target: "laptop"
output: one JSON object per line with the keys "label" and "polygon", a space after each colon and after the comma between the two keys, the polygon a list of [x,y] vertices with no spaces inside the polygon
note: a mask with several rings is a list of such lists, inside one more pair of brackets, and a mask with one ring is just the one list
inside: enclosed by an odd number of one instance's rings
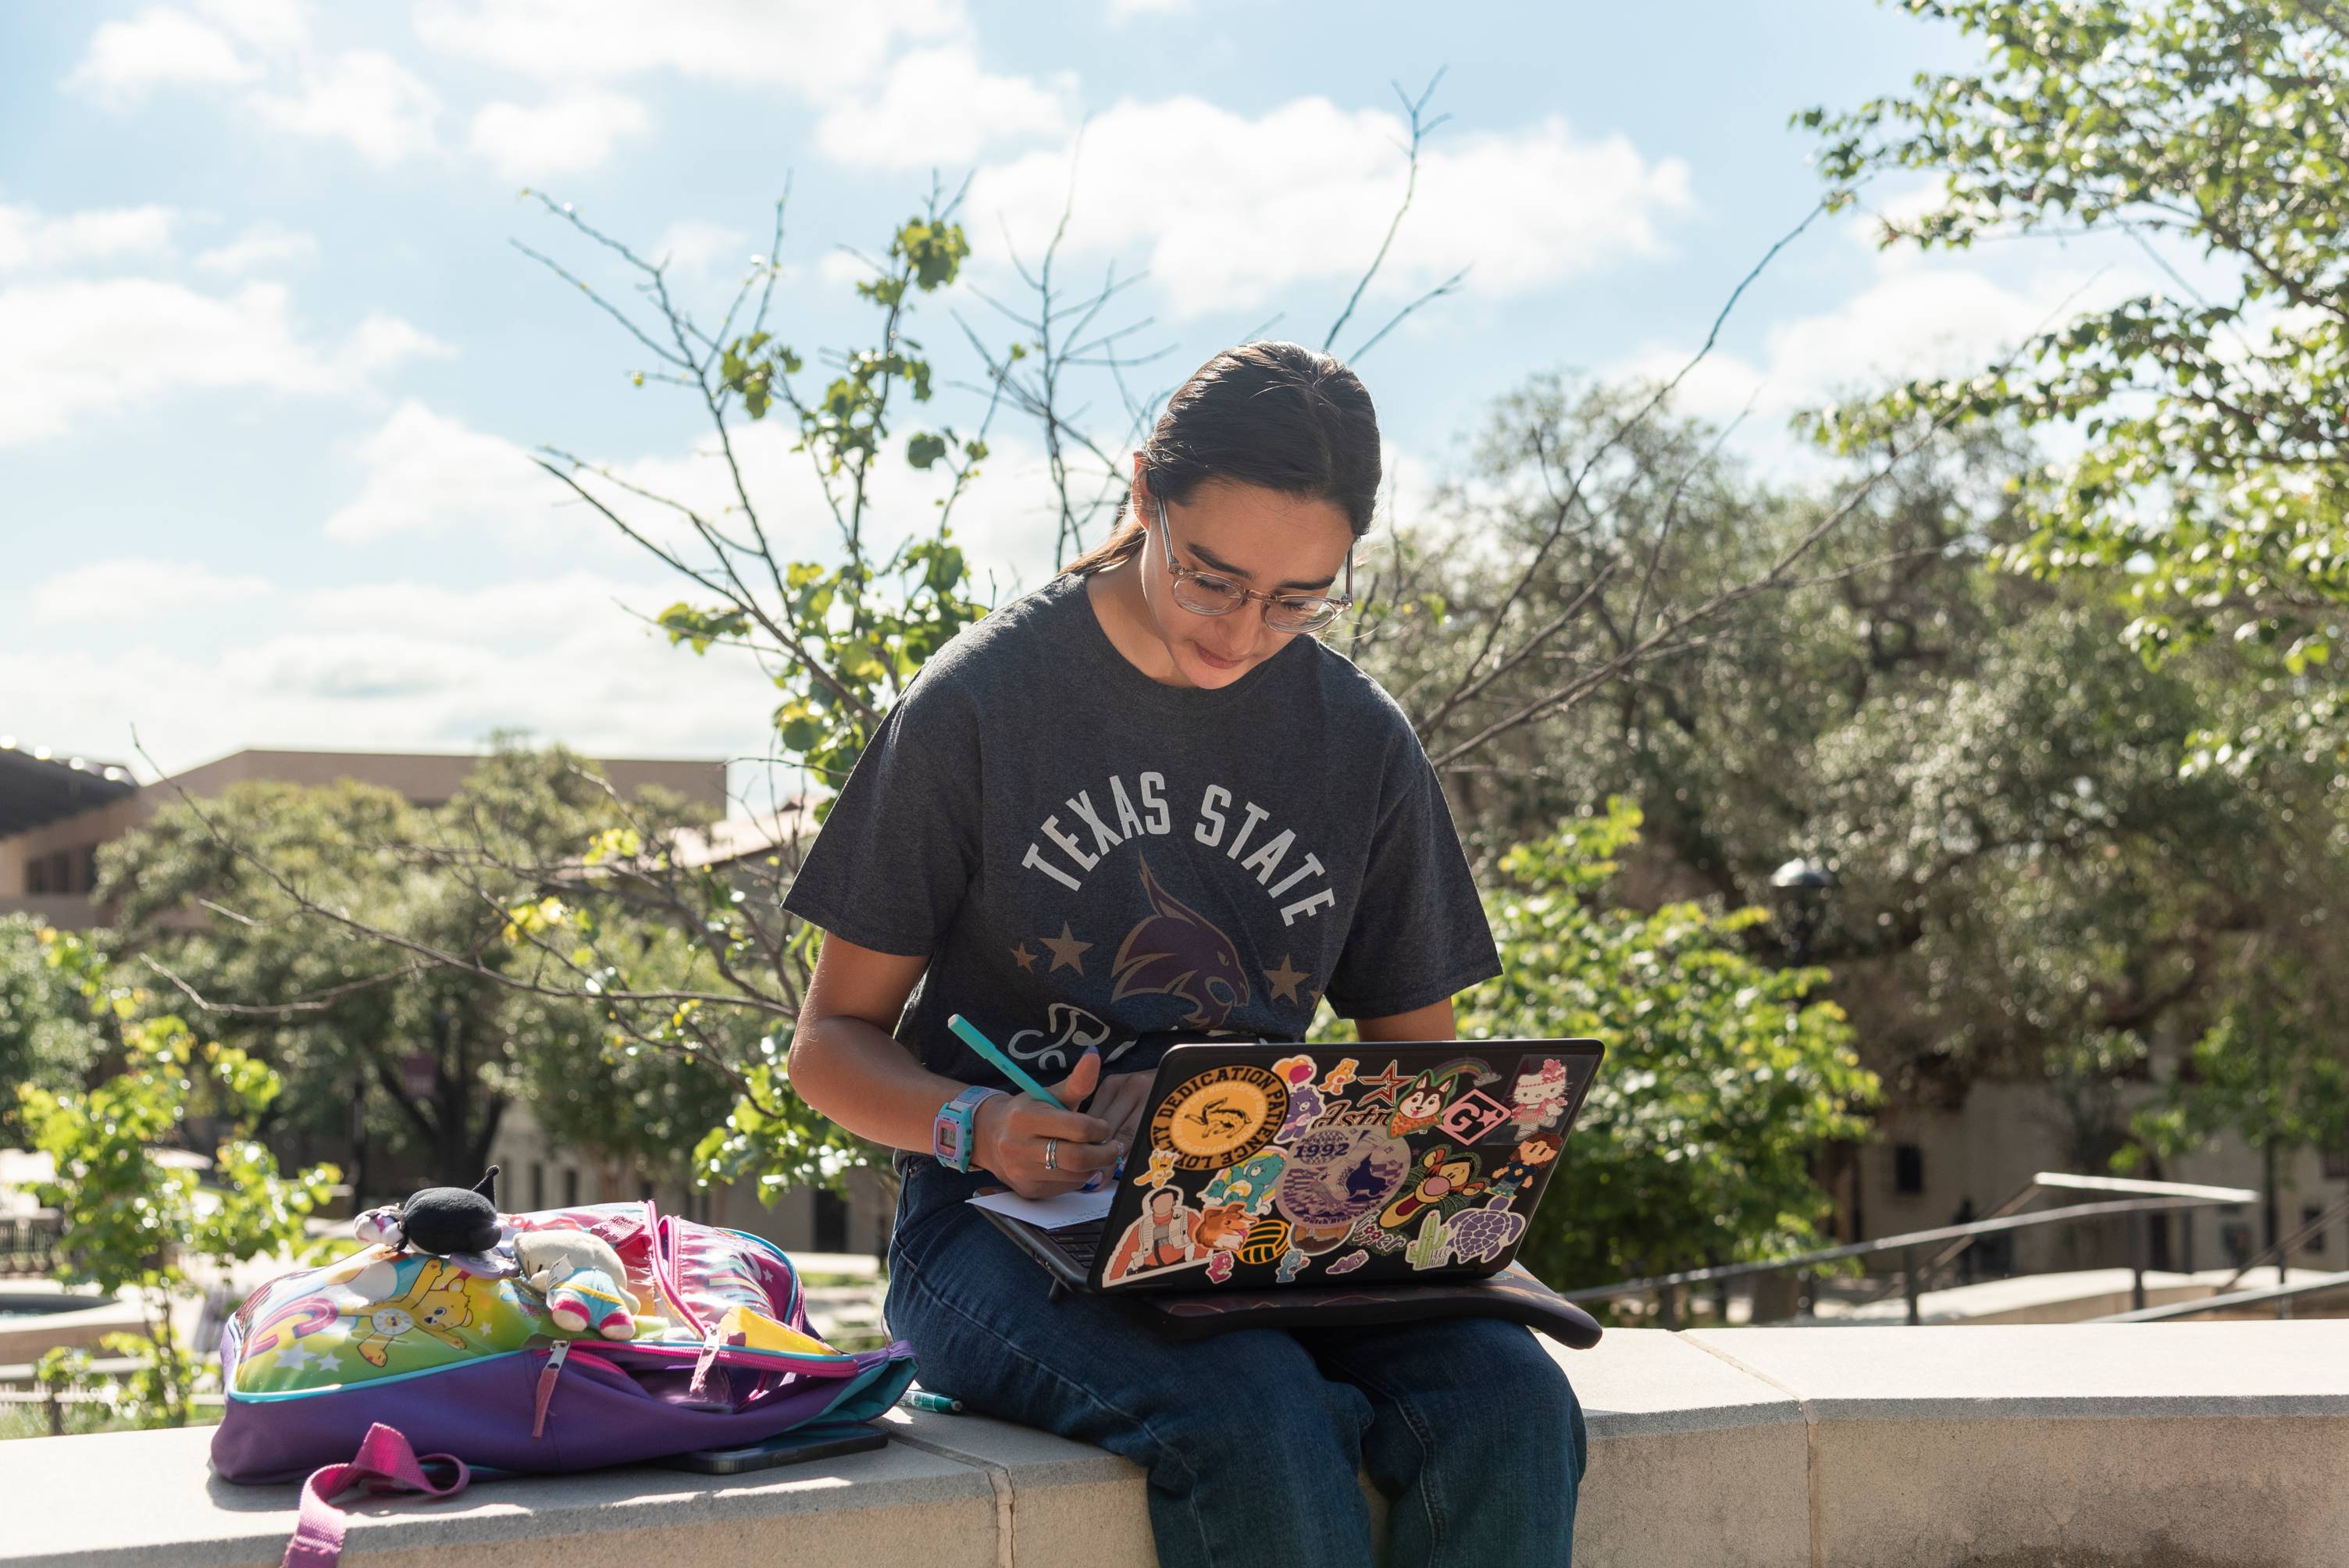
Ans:
{"label": "laptop", "polygon": [[1605,1051],[1597,1039],[1333,1044],[1218,1042],[1172,1046],[1164,1055],[1104,1217],[1051,1229],[990,1209],[981,1211],[1067,1289],[1112,1294],[1392,1283],[1496,1274],[1513,1261]]}

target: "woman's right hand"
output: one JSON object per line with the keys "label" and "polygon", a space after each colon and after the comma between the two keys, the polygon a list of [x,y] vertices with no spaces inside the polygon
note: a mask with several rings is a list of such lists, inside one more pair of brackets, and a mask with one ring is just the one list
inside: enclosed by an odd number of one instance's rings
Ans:
{"label": "woman's right hand", "polygon": [[[1024,1198],[1042,1198],[1082,1188],[1099,1173],[1104,1176],[1115,1167],[1123,1151],[1107,1120],[1082,1112],[1062,1109],[1025,1095],[1009,1094],[988,1098],[977,1109],[974,1124],[974,1162]],[[1099,1052],[1089,1049],[1066,1078],[1050,1088],[1063,1105],[1081,1103],[1092,1093],[1102,1074]],[[1051,1169],[1046,1166],[1046,1140],[1054,1140]]]}

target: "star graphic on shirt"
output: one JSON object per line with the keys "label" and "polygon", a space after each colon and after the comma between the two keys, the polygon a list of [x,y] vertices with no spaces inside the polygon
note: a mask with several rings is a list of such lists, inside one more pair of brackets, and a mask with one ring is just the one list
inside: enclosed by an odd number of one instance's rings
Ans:
{"label": "star graphic on shirt", "polygon": [[1361,1106],[1368,1107],[1382,1103],[1392,1106],[1397,1089],[1410,1081],[1410,1076],[1398,1073],[1396,1060],[1391,1060],[1380,1074],[1358,1076],[1356,1086],[1372,1090],[1358,1102]]}
{"label": "star graphic on shirt", "polygon": [[1290,956],[1285,953],[1278,968],[1262,970],[1269,985],[1268,996],[1294,1003],[1299,1000],[1297,989],[1299,983],[1309,978],[1309,973],[1293,968]]}
{"label": "star graphic on shirt", "polygon": [[1081,954],[1095,944],[1075,939],[1068,923],[1064,921],[1060,938],[1040,937],[1040,942],[1052,952],[1052,961],[1048,969],[1048,975],[1064,965],[1082,974]]}
{"label": "star graphic on shirt", "polygon": [[1024,971],[1032,973],[1032,965],[1040,955],[1028,950],[1024,942],[1010,949],[1010,955],[1015,963]]}

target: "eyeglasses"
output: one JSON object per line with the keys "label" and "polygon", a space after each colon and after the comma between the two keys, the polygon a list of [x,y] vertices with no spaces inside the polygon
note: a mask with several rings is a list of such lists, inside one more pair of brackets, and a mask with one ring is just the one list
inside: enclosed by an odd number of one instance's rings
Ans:
{"label": "eyeglasses", "polygon": [[1173,582],[1173,597],[1181,607],[1203,615],[1221,615],[1234,612],[1252,599],[1264,603],[1267,627],[1283,633],[1312,632],[1327,626],[1351,605],[1351,547],[1348,551],[1345,571],[1346,592],[1336,595],[1266,593],[1250,590],[1224,574],[1185,565],[1175,559],[1164,499],[1151,498]]}

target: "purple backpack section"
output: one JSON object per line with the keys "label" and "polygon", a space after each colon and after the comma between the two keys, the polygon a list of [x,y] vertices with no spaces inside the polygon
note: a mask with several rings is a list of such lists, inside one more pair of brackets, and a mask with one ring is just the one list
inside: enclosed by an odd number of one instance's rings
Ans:
{"label": "purple backpack section", "polygon": [[538,1295],[516,1278],[473,1273],[449,1259],[368,1246],[326,1266],[292,1272],[254,1292],[223,1330],[221,1358],[226,1409],[211,1448],[212,1470],[233,1482],[286,1482],[353,1459],[376,1426],[393,1428],[417,1453],[451,1456],[470,1467],[512,1472],[566,1471],[761,1441],[812,1420],[870,1420],[894,1403],[913,1377],[913,1357],[903,1342],[855,1355],[835,1351],[810,1332],[798,1277],[783,1252],[760,1238],[659,1215],[649,1202],[599,1205],[503,1217],[508,1232],[574,1227],[602,1236],[621,1255],[638,1308],[634,1339],[571,1336],[554,1326]]}

